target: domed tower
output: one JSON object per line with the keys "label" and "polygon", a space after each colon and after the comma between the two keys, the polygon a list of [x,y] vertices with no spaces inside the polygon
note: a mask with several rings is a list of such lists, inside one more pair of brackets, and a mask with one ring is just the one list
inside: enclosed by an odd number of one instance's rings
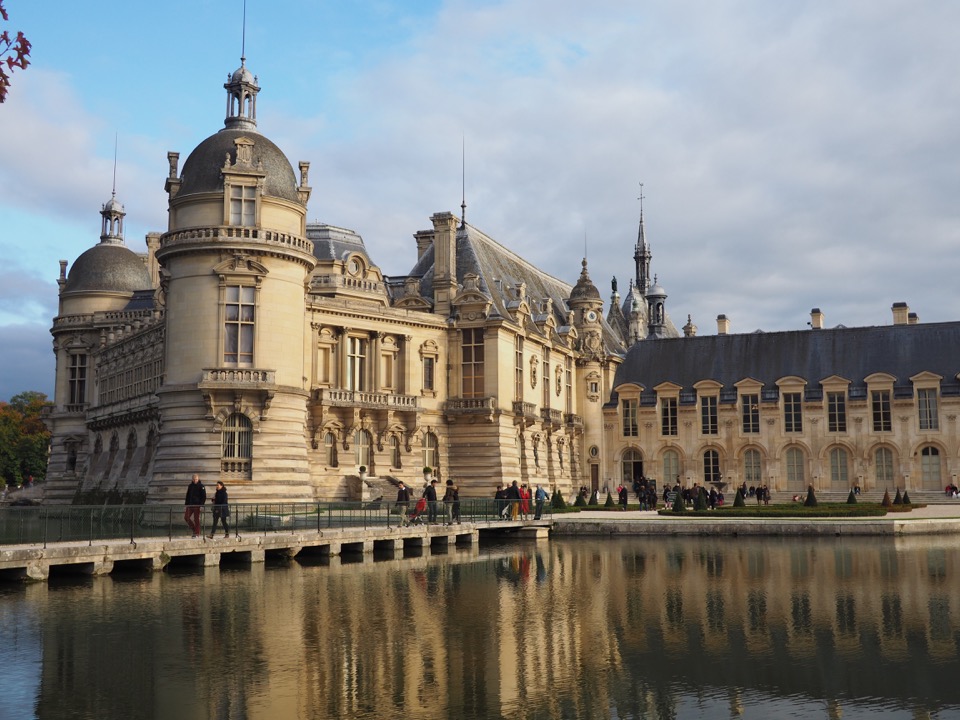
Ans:
{"label": "domed tower", "polygon": [[285,154],[257,130],[256,107],[259,85],[241,57],[241,65],[226,81],[227,111],[223,129],[202,141],[189,155],[178,175],[179,153],[168,153],[168,228],[157,251],[166,316],[165,384],[159,393],[164,422],[148,500],[182,502],[182,487],[191,473],[198,472],[209,485],[218,478],[233,487],[232,496],[246,500],[311,499],[304,436],[307,393],[304,366],[307,349],[304,284],[316,262],[306,232],[309,163],[301,162],[299,183]]}
{"label": "domed tower", "polygon": [[666,337],[666,329],[667,325],[665,305],[667,294],[664,289],[660,286],[655,275],[653,281],[647,290],[646,296],[648,307],[648,337],[653,338]]}
{"label": "domed tower", "polygon": [[104,403],[98,382],[100,352],[108,342],[153,319],[153,287],[144,259],[125,246],[123,235],[124,210],[114,193],[101,210],[101,241],[81,254],[67,272],[68,261],[60,260],[58,313],[51,329],[56,360],[56,375],[52,410],[46,421],[52,434],[45,500],[55,502],[72,500],[92,449],[87,424],[88,410]]}

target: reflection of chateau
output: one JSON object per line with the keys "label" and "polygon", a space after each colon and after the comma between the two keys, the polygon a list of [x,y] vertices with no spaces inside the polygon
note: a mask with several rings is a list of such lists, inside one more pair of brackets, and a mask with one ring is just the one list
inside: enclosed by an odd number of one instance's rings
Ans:
{"label": "reflection of chateau", "polygon": [[607,458],[596,450],[603,440],[601,405],[629,342],[646,335],[677,335],[664,310],[665,293],[649,276],[650,253],[641,227],[635,255],[638,271],[626,298],[603,317],[603,302],[584,264],[573,287],[544,273],[465,222],[447,211],[432,215],[430,228],[416,233],[416,261],[406,277],[383,277],[358,233],[328,224],[306,224],[309,163],[299,163],[299,177],[280,149],[256,129],[257,80],[244,64],[228,79],[225,127],[199,144],[180,167],[179,153],[168,153],[168,230],[147,236],[148,256],[141,259],[123,244],[124,209],[114,196],[103,208],[101,242],[83,253],[70,269],[61,261],[59,311],[52,328],[57,365],[47,500],[98,499],[102,495],[163,502],[181,500],[184,478],[196,470],[209,482],[225,479],[234,498],[248,501],[333,499],[354,496],[361,465],[372,475],[418,480],[425,465],[457,478],[464,495],[490,493],[493,478],[537,483],[567,491],[605,475]]}
{"label": "reflection of chateau", "polygon": [[[911,538],[902,540],[822,541],[665,540],[552,542],[476,556],[475,552],[354,564],[335,559],[322,566],[207,570],[206,575],[159,575],[127,582],[102,577],[80,587],[33,586],[29,602],[44,630],[39,713],[66,703],[98,717],[596,717],[597,708],[616,708],[618,717],[671,717],[682,697],[726,696],[734,709],[742,696],[792,699],[792,703],[835,701],[840,708],[862,697],[879,704],[930,709],[960,709],[960,692],[956,684],[960,603],[952,589],[960,572],[960,553],[939,538]],[[176,711],[186,697],[198,699],[196,715]],[[138,627],[133,650],[125,621]]]}

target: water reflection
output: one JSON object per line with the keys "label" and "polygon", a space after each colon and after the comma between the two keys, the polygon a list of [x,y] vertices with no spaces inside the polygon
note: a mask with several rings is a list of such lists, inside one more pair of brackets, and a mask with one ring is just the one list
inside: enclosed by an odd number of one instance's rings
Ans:
{"label": "water reflection", "polygon": [[414,557],[382,556],[359,563],[337,559],[169,572],[0,587],[0,665],[4,670],[0,718],[242,718],[632,718],[656,720],[695,718],[960,718],[960,690],[957,686],[960,600],[953,591],[960,574],[960,550],[952,539],[715,540],[646,538],[495,546]]}

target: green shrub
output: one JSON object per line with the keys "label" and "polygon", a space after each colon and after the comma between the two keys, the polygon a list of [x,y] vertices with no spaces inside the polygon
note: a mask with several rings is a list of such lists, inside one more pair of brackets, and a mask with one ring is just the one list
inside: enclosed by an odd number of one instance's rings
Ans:
{"label": "green shrub", "polygon": [[676,491],[674,502],[672,508],[673,512],[680,513],[685,512],[685,505],[680,491]]}
{"label": "green shrub", "polygon": [[693,507],[694,511],[705,511],[708,505],[706,492],[704,488],[700,487],[694,500]]}
{"label": "green shrub", "polygon": [[586,507],[587,503],[582,494],[578,493],[574,505],[576,507]]}
{"label": "green shrub", "polygon": [[551,507],[554,509],[559,509],[561,510],[567,507],[566,503],[562,495],[557,488],[555,489],[552,495],[551,500]]}
{"label": "green shrub", "polygon": [[854,491],[851,489],[848,495],[847,501],[847,504],[857,504],[857,500]]}
{"label": "green shrub", "polygon": [[589,498],[588,505],[593,506],[598,506],[598,493],[591,492]]}
{"label": "green shrub", "polygon": [[733,507],[745,507],[745,501],[742,492],[739,487],[736,492],[736,495],[734,500]]}
{"label": "green shrub", "polygon": [[616,503],[613,500],[612,496],[608,490],[604,507],[615,507]]}
{"label": "green shrub", "polygon": [[911,505],[911,502],[907,490],[904,490],[903,497],[902,499],[903,505]]}
{"label": "green shrub", "polygon": [[888,490],[886,490],[881,502],[881,506],[886,508],[892,506],[892,502]]}
{"label": "green shrub", "polygon": [[816,498],[813,486],[809,484],[808,488],[807,497],[804,503],[804,507],[816,507],[818,504],[817,498]]}
{"label": "green shrub", "polygon": [[897,487],[895,496],[893,501],[893,505],[901,505],[902,503],[902,497],[899,488],[898,489]]}

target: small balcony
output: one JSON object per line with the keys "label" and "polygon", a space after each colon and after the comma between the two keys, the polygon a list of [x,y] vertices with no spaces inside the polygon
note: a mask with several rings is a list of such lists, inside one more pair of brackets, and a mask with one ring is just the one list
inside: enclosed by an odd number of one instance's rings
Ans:
{"label": "small balcony", "polygon": [[494,397],[486,397],[482,398],[451,398],[444,403],[444,411],[447,416],[482,416],[491,420],[496,410],[496,401]]}
{"label": "small balcony", "polygon": [[415,396],[397,394],[385,392],[373,392],[339,389],[321,388],[316,391],[314,396],[321,404],[331,407],[361,407],[373,409],[383,409],[419,411],[419,398]]}
{"label": "small balcony", "polygon": [[568,413],[564,415],[567,428],[578,430],[582,430],[584,425],[582,417],[576,414]]}
{"label": "small balcony", "polygon": [[521,401],[514,401],[512,406],[515,419],[515,424],[524,424],[528,426],[541,419],[538,415],[536,405],[532,403]]}
{"label": "small balcony", "polygon": [[542,422],[545,428],[550,427],[560,427],[563,423],[563,415],[560,410],[549,408],[541,408],[541,416]]}
{"label": "small balcony", "polygon": [[268,386],[274,386],[276,371],[270,370],[247,368],[215,368],[202,370],[202,377],[199,387],[206,389],[250,389]]}

